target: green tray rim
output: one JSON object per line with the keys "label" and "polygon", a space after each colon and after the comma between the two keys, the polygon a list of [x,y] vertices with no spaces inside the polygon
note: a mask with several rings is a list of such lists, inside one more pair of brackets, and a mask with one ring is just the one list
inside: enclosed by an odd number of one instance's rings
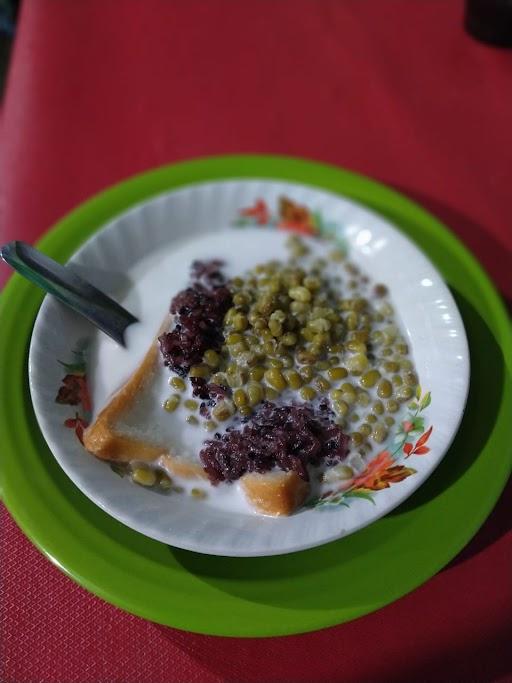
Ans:
{"label": "green tray rim", "polygon": [[[169,611],[168,604],[145,604],[125,586],[121,596],[113,585],[108,557],[91,573],[91,558],[87,557],[83,566],[72,554],[78,551],[81,542],[58,516],[58,511],[42,505],[42,499],[36,498],[27,506],[27,494],[37,494],[42,483],[24,476],[17,451],[31,447],[33,436],[15,427],[36,421],[26,400],[27,345],[20,345],[13,353],[11,336],[21,330],[29,335],[43,295],[15,274],[9,281],[0,298],[0,316],[5,332],[0,337],[0,395],[6,396],[8,387],[16,387],[11,401],[5,403],[6,409],[0,411],[0,429],[5,438],[5,450],[0,471],[0,485],[6,506],[22,530],[45,555],[75,581],[106,600],[130,612],[159,623],[199,633],[224,636],[261,637],[299,633],[339,624],[378,609],[416,588],[449,562],[473,536],[489,514],[504,487],[512,469],[512,449],[506,449],[494,472],[494,477],[472,518],[448,547],[412,578],[366,604],[344,609],[276,609],[262,605],[256,610],[254,604],[237,596],[226,596],[243,617],[253,617],[253,623],[236,622],[224,614],[214,623],[200,612]],[[218,180],[257,179],[297,182],[327,190],[353,199],[389,219],[413,239],[417,238],[410,226],[418,226],[444,249],[454,254],[478,286],[478,293],[487,305],[485,313],[503,355],[504,381],[500,416],[508,409],[512,415],[512,328],[504,304],[489,278],[475,258],[443,224],[420,206],[395,190],[359,174],[326,164],[293,157],[269,155],[228,155],[178,162],[144,172],[114,185],[83,203],[59,221],[38,241],[38,247],[50,255],[64,261],[89,237],[105,223],[131,207],[156,195],[192,184]],[[155,543],[112,521],[121,536],[129,537],[134,544]],[[284,557],[295,558],[316,551],[312,549]],[[141,582],[133,578],[133,591],[141,588]],[[108,547],[98,537],[98,550]],[[59,528],[59,537],[52,536],[51,528]],[[363,532],[343,539],[346,544]],[[198,578],[187,572],[195,586]],[[93,516],[107,516],[103,512],[96,510]],[[284,623],[280,622],[285,614],[290,619]]]}

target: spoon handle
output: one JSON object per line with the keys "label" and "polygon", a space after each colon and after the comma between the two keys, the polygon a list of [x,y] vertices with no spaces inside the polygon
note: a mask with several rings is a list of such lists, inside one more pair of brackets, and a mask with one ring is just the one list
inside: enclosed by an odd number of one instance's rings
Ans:
{"label": "spoon handle", "polygon": [[125,346],[124,334],[127,327],[139,320],[101,291],[66,267],[58,263],[44,254],[23,241],[12,241],[0,247],[0,256],[6,263],[23,276],[54,296],[66,305],[87,319],[121,345]]}

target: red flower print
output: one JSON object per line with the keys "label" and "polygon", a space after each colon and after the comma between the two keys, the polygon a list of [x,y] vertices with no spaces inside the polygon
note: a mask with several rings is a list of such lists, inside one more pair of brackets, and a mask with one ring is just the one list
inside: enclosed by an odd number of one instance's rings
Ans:
{"label": "red flower print", "polygon": [[363,489],[368,490],[380,490],[389,487],[391,483],[398,483],[416,472],[415,470],[399,465],[394,464],[390,452],[385,450],[381,452],[372,460],[361,474],[353,480],[353,490]]}
{"label": "red flower print", "polygon": [[430,448],[425,446],[425,444],[428,440],[432,432],[433,428],[432,425],[418,440],[414,446],[410,443],[404,443],[403,449],[406,458],[412,455],[423,455],[429,452]]}
{"label": "red flower print", "polygon": [[257,199],[253,207],[249,207],[240,211],[240,216],[254,218],[259,225],[265,225],[269,223],[270,218],[270,214],[268,208],[266,204],[262,199]]}
{"label": "red flower print", "polygon": [[91,408],[91,401],[85,376],[76,374],[68,374],[63,379],[56,398],[56,402],[60,404],[73,405],[77,405],[81,404],[85,412],[90,412]]}
{"label": "red flower print", "polygon": [[402,424],[403,431],[406,433],[408,433],[414,429],[414,426],[412,422],[405,420]]}
{"label": "red flower print", "polygon": [[279,210],[280,222],[277,224],[280,229],[293,231],[310,235],[316,232],[313,216],[308,209],[293,202],[285,197],[281,197],[279,201]]}
{"label": "red flower print", "polygon": [[84,419],[80,417],[78,413],[75,413],[75,418],[69,418],[65,420],[64,425],[69,428],[73,428],[77,437],[83,446],[83,433],[85,428],[87,428],[88,424]]}
{"label": "red flower print", "polygon": [[394,462],[389,451],[385,450],[379,453],[367,466],[365,470],[360,475],[355,478],[353,482],[355,486],[365,488],[367,483],[372,481],[374,478],[379,476],[384,470],[393,465]]}

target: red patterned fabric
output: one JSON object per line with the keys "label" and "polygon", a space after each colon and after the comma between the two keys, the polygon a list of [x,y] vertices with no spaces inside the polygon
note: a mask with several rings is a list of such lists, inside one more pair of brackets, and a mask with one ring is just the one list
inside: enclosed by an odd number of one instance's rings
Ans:
{"label": "red patterned fabric", "polygon": [[[510,194],[512,163],[512,54],[475,43],[463,33],[461,0],[278,0],[210,0],[125,2],[25,0],[3,109],[0,190],[0,242],[16,237],[32,241],[79,202],[116,181],[156,165],[195,156],[232,152],[272,152],[310,157],[350,168],[385,181],[416,199],[444,220],[478,256],[508,300],[512,300]],[[392,605],[352,623],[299,637],[239,641],[192,635],[157,626],[117,610],[79,588],[55,568],[23,537],[4,509],[1,514],[0,681],[7,683],[137,683],[350,682],[512,681],[510,639],[512,635],[512,533],[510,529],[511,485],[478,536],[453,563],[421,588]]]}

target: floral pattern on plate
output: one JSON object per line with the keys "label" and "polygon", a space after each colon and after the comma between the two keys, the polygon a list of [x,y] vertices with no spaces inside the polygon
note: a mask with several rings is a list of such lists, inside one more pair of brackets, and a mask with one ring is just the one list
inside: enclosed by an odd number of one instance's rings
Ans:
{"label": "floral pattern on plate", "polygon": [[425,416],[419,414],[431,404],[431,394],[427,391],[423,396],[419,385],[416,394],[416,400],[409,404],[407,416],[401,422],[395,434],[389,441],[392,445],[379,452],[367,465],[360,474],[340,481],[337,485],[317,498],[311,500],[307,503],[307,507],[318,507],[343,505],[348,506],[349,498],[363,498],[375,504],[373,497],[374,492],[389,488],[391,484],[399,483],[408,477],[416,473],[416,470],[403,464],[411,456],[422,456],[430,453],[430,448],[426,445],[433,431],[433,425],[424,432]]}
{"label": "floral pattern on plate", "polygon": [[341,235],[342,231],[341,226],[335,222],[327,220],[321,212],[299,204],[282,195],[278,201],[277,209],[273,211],[263,199],[257,198],[252,206],[240,209],[238,216],[232,224],[236,227],[255,226],[270,227],[293,232],[308,236],[320,235],[335,240],[337,247],[345,253],[347,252],[347,244]]}
{"label": "floral pattern on plate", "polygon": [[64,422],[65,427],[73,429],[79,441],[83,444],[83,433],[90,420],[92,409],[92,405],[87,380],[87,374],[86,351],[89,340],[80,340],[71,352],[72,360],[68,362],[58,361],[66,370],[66,374],[62,380],[55,399],[55,403],[75,407],[74,416],[67,418]]}

